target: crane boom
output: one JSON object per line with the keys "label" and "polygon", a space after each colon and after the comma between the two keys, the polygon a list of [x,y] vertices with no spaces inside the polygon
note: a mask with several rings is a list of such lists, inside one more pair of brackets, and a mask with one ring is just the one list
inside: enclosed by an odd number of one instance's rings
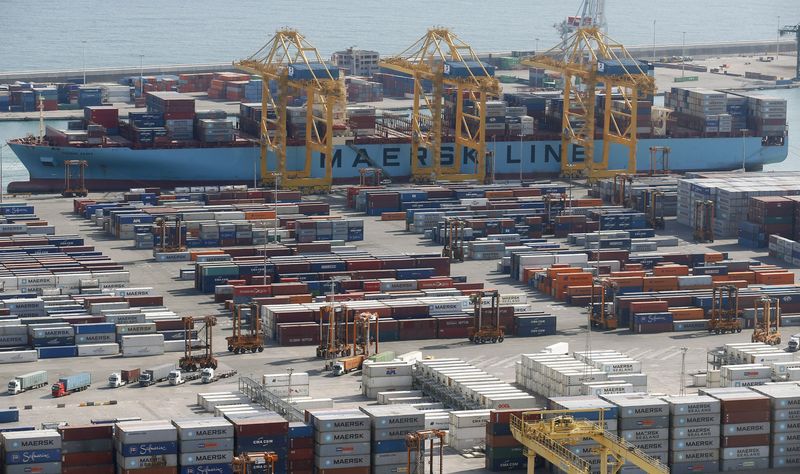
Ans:
{"label": "crane boom", "polygon": [[797,55],[797,60],[795,76],[795,81],[800,81],[800,24],[790,26],[785,26],[779,30],[781,36],[787,35],[794,34],[796,39],[797,45],[796,49]]}
{"label": "crane boom", "polygon": [[[271,182],[267,165],[268,151],[274,152],[276,157],[275,179],[282,177],[282,182],[285,187],[313,192],[330,190],[332,179],[334,108],[344,100],[343,84],[339,81],[339,70],[327,64],[318,51],[296,30],[284,29],[276,32],[269,42],[248,58],[235,62],[234,66],[251,74],[259,75],[263,80],[260,145],[261,149],[261,177],[264,184]],[[305,124],[305,160],[300,163],[294,163],[291,170],[287,167],[287,135],[288,97],[293,90],[306,97]],[[312,176],[312,162],[318,158],[324,163],[324,177]],[[277,93],[272,93],[269,86],[271,81],[277,84]]]}
{"label": "crane boom", "polygon": [[[562,117],[562,137],[561,156],[562,176],[573,176],[585,174],[590,181],[612,176],[621,172],[636,173],[637,128],[639,99],[655,93],[655,79],[648,73],[649,67],[634,59],[623,45],[609,38],[596,26],[581,27],[566,40],[565,46],[559,45],[542,54],[523,60],[522,64],[560,72],[564,78],[564,97]],[[602,151],[599,162],[595,157],[595,146],[596,124],[595,109],[599,98],[598,89],[603,90]],[[610,144],[624,145],[629,150],[627,165],[623,169],[609,170]],[[569,163],[569,144],[582,146],[585,159],[582,163]],[[616,105],[612,99],[614,94],[618,94],[621,98]]]}
{"label": "crane boom", "polygon": [[[636,447],[613,434],[604,430],[604,409],[597,410],[548,410],[524,412],[520,415],[511,415],[511,429],[513,437],[527,449],[528,463],[528,472],[531,474],[535,456],[540,456],[569,474],[587,474],[592,472],[591,466],[567,447],[590,439],[599,445],[598,452],[601,464],[600,473],[616,472],[627,462],[633,464],[647,474],[669,474],[669,468]],[[598,411],[597,421],[577,419],[573,416],[590,411]]]}
{"label": "crane boom", "polygon": [[[486,101],[500,96],[499,81],[493,77],[493,69],[485,65],[471,47],[446,28],[434,27],[399,55],[381,60],[381,67],[412,77],[414,81],[414,99],[411,124],[411,166],[412,182],[427,182],[442,179],[458,181],[471,180],[484,181],[486,176]],[[455,149],[452,165],[445,166],[442,162],[441,149],[445,132],[443,128],[444,116],[443,101],[446,92],[450,94],[455,105],[453,117]],[[474,150],[474,166],[471,170],[462,168],[462,157],[470,155],[467,150]],[[427,94],[424,86],[430,82],[431,93]]]}

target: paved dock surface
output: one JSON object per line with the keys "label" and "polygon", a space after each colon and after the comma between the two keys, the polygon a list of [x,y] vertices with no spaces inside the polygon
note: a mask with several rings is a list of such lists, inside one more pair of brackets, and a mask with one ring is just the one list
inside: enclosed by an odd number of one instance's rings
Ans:
{"label": "paved dock surface", "polygon": [[[431,357],[458,357],[506,381],[514,382],[514,365],[522,353],[536,352],[556,342],[569,342],[571,350],[615,349],[643,362],[643,372],[648,374],[650,392],[672,394],[679,392],[681,347],[688,347],[686,363],[688,374],[706,369],[706,352],[727,342],[750,342],[750,332],[732,335],[710,335],[704,332],[633,335],[626,330],[586,333],[586,312],[553,301],[495,271],[495,261],[469,261],[452,265],[451,275],[467,275],[469,281],[482,281],[504,293],[527,293],[535,308],[558,316],[558,335],[533,338],[508,338],[502,344],[474,345],[465,340],[430,340],[381,343],[381,349],[399,353],[418,350]],[[361,396],[359,374],[335,377],[324,371],[322,362],[314,357],[314,347],[268,347],[260,354],[232,355],[226,351],[224,337],[230,334],[230,322],[212,296],[195,292],[191,281],[178,281],[179,270],[190,265],[186,262],[155,263],[150,251],[133,249],[132,242],[113,239],[89,221],[72,214],[72,200],[53,196],[34,196],[23,199],[33,205],[38,216],[56,226],[57,234],[77,233],[85,236],[86,242],[126,267],[131,273],[131,286],[152,286],[157,294],[164,295],[164,305],[182,316],[220,315],[219,322],[214,331],[214,351],[220,362],[237,369],[239,373],[260,380],[262,373],[283,373],[289,368],[310,373],[310,396],[334,398],[336,406],[347,407],[374,402]],[[89,390],[58,399],[51,398],[48,387],[15,396],[0,395],[0,406],[31,407],[20,412],[21,425],[38,425],[43,422],[64,421],[78,425],[90,420],[137,416],[146,419],[178,418],[208,416],[196,404],[196,394],[206,392],[237,391],[237,378],[226,379],[210,384],[191,382],[175,387],[162,383],[146,388],[134,386],[111,389],[106,386],[108,374],[123,369],[144,368],[178,360],[182,353],[168,353],[161,356],[142,358],[123,358],[118,356],[52,359],[21,365],[0,365],[0,382],[32,370],[49,370],[51,384],[61,375],[82,371],[92,372],[93,384]],[[407,233],[403,222],[384,222],[374,217],[363,217],[365,221],[365,241],[357,243],[359,248],[378,253],[419,252],[440,252],[440,247],[422,239],[420,235]],[[770,263],[780,263],[761,252],[743,251],[732,241],[720,241],[704,246],[689,243],[689,229],[668,221],[668,229],[659,233],[679,236],[685,240],[679,250],[713,250],[730,252],[733,258],[755,258]],[[451,451],[445,462],[446,473],[483,472],[483,459],[467,459]],[[332,196],[332,213],[352,214],[341,208],[341,196]],[[113,194],[92,194],[93,199],[111,199]],[[99,406],[84,406],[88,401]]]}

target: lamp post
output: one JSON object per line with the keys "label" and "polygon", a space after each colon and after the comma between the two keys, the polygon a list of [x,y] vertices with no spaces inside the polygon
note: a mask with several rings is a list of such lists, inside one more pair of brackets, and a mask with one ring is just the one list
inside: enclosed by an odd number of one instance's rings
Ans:
{"label": "lamp post", "polygon": [[274,238],[274,242],[277,246],[278,229],[277,206],[278,199],[277,196],[278,191],[279,181],[282,175],[282,174],[277,172],[273,172],[272,175],[274,178],[275,187],[274,192],[274,201],[275,199],[274,205],[276,213],[276,217],[274,221],[274,231],[275,233]]}
{"label": "lamp post", "polygon": [[776,62],[779,58],[780,52],[780,39],[781,33],[780,35],[781,27],[781,17],[779,16],[777,17],[778,21],[778,28],[776,40]]}
{"label": "lamp post", "polygon": [[685,73],[685,63],[686,59],[685,51],[686,33],[685,31],[682,33],[683,37],[682,45],[681,66],[681,77],[684,77]]}
{"label": "lamp post", "polygon": [[520,185],[522,185],[523,179],[523,136],[524,136],[521,130],[520,129],[519,138],[520,139],[519,146],[520,144],[519,153],[519,175]]}
{"label": "lamp post", "polygon": [[144,55],[143,54],[139,54],[140,60],[140,92],[139,97],[143,96],[143,59]]}
{"label": "lamp post", "polygon": [[82,70],[83,68],[83,85],[86,85],[86,41],[84,40],[80,42],[82,43],[82,49],[83,65]]}
{"label": "lamp post", "polygon": [[653,23],[653,43],[652,60],[654,64],[656,61],[656,21],[654,18]]}
{"label": "lamp post", "polygon": [[3,149],[9,145],[6,144],[0,144],[0,204],[3,203],[3,197],[5,190],[3,182]]}

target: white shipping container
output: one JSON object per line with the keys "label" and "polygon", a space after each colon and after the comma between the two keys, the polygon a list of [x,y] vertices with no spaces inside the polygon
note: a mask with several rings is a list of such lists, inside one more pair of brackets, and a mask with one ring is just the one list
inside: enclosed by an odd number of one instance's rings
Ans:
{"label": "white shipping container", "polygon": [[123,357],[137,357],[157,355],[163,355],[165,351],[163,345],[161,346],[150,346],[122,347]]}
{"label": "white shipping container", "polygon": [[16,351],[0,352],[0,364],[34,362],[38,361],[38,351],[34,350],[24,350],[20,351]]}
{"label": "white shipping container", "polygon": [[114,355],[119,354],[119,345],[115,343],[104,343],[100,344],[90,344],[78,345],[78,357],[89,356]]}

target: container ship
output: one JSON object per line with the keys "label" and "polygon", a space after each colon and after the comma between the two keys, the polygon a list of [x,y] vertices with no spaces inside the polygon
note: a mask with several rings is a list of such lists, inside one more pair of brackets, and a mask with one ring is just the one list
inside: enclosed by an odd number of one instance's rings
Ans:
{"label": "container ship", "polygon": [[[86,186],[91,190],[122,190],[134,187],[158,186],[162,187],[247,184],[260,178],[261,81],[243,73],[183,74],[173,85],[155,81],[131,84],[131,91],[143,92],[136,102],[147,107],[147,112],[130,112],[125,119],[114,106],[103,105],[103,92],[99,87],[73,86],[69,97],[84,108],[84,120],[70,122],[67,131],[48,127],[44,136],[12,139],[8,144],[29,172],[30,181],[10,183],[9,192],[60,192],[64,186],[65,160],[86,160]],[[664,106],[654,106],[652,98],[639,102],[637,169],[644,172],[652,167],[651,147],[670,147],[668,168],[673,171],[755,169],[787,159],[786,100],[760,96],[720,92],[696,88],[674,87],[665,94]],[[504,93],[502,100],[487,102],[487,174],[497,179],[529,179],[559,174],[563,158],[575,163],[584,160],[581,147],[571,146],[567,157],[561,157],[562,91],[534,88],[548,85],[542,71],[531,70],[530,89]],[[399,183],[410,177],[410,113],[358,104],[342,106],[334,131],[333,183],[358,182],[361,168],[382,168],[385,176]],[[372,78],[347,77],[345,86],[350,101],[380,101],[385,96],[402,97],[410,79],[377,72]],[[305,160],[305,110],[302,97],[291,97],[286,126],[288,130],[287,170],[303,168]],[[184,93],[208,91],[209,97],[241,101],[238,121],[230,120],[224,111],[196,110],[194,97]],[[611,145],[610,169],[626,167],[627,149]],[[451,166],[455,147],[445,131],[442,150],[443,166]],[[444,123],[452,125],[454,97],[445,95]],[[312,177],[324,176],[324,156],[318,154],[312,162]],[[474,172],[475,158],[468,152],[463,154],[460,172]],[[275,155],[268,154],[268,169],[275,169]],[[603,98],[598,98],[597,114],[602,115]],[[267,118],[274,118],[274,111],[267,108]],[[61,101],[60,89],[51,95]],[[44,93],[34,88],[34,99]],[[613,106],[622,106],[622,101],[612,101]]]}

